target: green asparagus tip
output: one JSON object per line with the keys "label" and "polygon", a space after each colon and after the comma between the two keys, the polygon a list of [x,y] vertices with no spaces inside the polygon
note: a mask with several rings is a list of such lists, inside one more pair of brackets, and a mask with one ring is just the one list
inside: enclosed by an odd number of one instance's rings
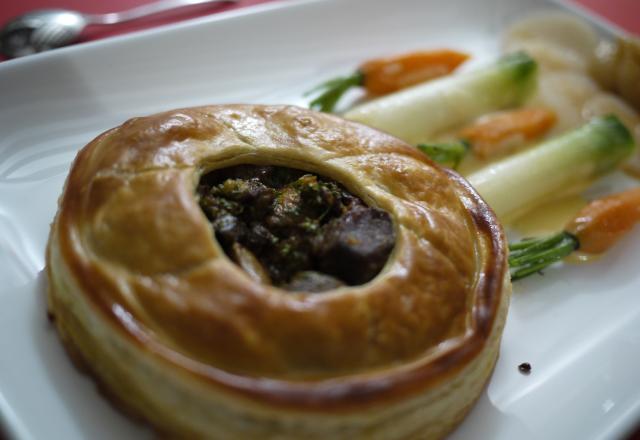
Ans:
{"label": "green asparagus tip", "polygon": [[437,143],[421,144],[417,145],[417,148],[433,160],[445,166],[456,169],[467,152],[470,147],[469,143],[463,140],[446,143]]}
{"label": "green asparagus tip", "polygon": [[340,98],[343,96],[346,91],[353,87],[362,86],[365,78],[361,72],[357,72],[351,75],[332,79],[321,84],[305,93],[305,96],[321,91],[320,95],[311,101],[309,105],[311,109],[327,112],[332,112]]}
{"label": "green asparagus tip", "polygon": [[611,142],[630,145],[634,145],[634,138],[629,130],[620,120],[615,114],[610,114],[594,118],[590,123],[594,125],[601,126],[603,131],[607,132],[607,140]]}
{"label": "green asparagus tip", "polygon": [[511,70],[515,79],[518,80],[523,80],[528,79],[533,76],[537,69],[537,62],[525,52],[520,51],[507,54],[501,57],[498,63]]}
{"label": "green asparagus tip", "polygon": [[518,280],[539,272],[545,268],[567,256],[579,248],[579,242],[576,236],[564,231],[549,237],[538,239],[526,239],[509,245],[510,254],[509,259],[510,272],[512,281]]}
{"label": "green asparagus tip", "polygon": [[632,135],[625,125],[614,115],[607,115],[594,118],[584,126],[584,131],[590,136],[597,151],[602,152],[597,163],[596,169],[596,173],[606,172],[614,168],[625,158],[633,152],[635,145],[634,139]]}

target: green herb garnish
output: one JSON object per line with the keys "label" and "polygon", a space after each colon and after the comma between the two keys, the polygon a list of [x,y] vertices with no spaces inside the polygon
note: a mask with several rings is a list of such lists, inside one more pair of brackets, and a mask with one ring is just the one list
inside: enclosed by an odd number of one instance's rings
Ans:
{"label": "green herb garnish", "polygon": [[332,79],[319,85],[306,93],[305,96],[313,94],[317,92],[322,91],[320,95],[310,102],[309,107],[312,109],[327,112],[332,112],[340,98],[343,96],[346,91],[353,87],[363,86],[364,78],[363,73],[357,72],[351,75]]}
{"label": "green herb garnish", "polygon": [[461,140],[447,143],[436,143],[420,144],[416,147],[433,160],[443,165],[454,169],[458,166],[470,147],[466,141]]}

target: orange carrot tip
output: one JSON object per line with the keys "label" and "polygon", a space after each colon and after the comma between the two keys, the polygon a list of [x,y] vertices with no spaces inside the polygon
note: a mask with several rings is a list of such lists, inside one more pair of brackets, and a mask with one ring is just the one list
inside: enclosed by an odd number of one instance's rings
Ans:
{"label": "orange carrot tip", "polygon": [[452,50],[445,49],[429,51],[419,51],[385,58],[373,59],[362,64],[354,74],[333,79],[321,84],[305,94],[321,92],[310,104],[310,108],[327,112],[332,112],[337,103],[346,91],[354,87],[364,87],[368,93],[376,95],[386,94],[451,73],[462,63],[468,59],[470,55]]}
{"label": "orange carrot tip", "polygon": [[525,108],[496,113],[482,117],[462,130],[459,136],[469,142],[475,155],[481,159],[486,159],[503,154],[522,146],[528,141],[544,135],[556,122],[556,116],[554,112],[543,108]]}

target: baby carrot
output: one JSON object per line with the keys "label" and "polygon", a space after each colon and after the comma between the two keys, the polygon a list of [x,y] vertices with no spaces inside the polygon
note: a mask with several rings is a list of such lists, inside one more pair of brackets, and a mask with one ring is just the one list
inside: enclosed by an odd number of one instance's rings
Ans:
{"label": "baby carrot", "polygon": [[485,116],[463,129],[460,133],[460,137],[469,143],[474,154],[481,159],[486,159],[506,152],[527,140],[533,139],[542,135],[552,127],[556,120],[556,116],[552,111],[541,108],[524,108],[521,109],[497,113]]}
{"label": "baby carrot", "polygon": [[584,207],[570,223],[565,226],[565,230],[575,236],[579,242],[579,250],[584,253],[599,254],[606,251],[637,223],[640,222],[640,187],[595,200]]}
{"label": "baby carrot", "polygon": [[393,57],[374,59],[362,64],[359,69],[363,76],[363,85],[369,93],[377,95],[387,94],[413,85],[451,73],[461,64],[469,58],[468,54],[448,49],[425,51],[414,52]]}
{"label": "baby carrot", "polygon": [[351,75],[332,79],[307,92],[311,93],[322,91],[318,97],[311,101],[310,106],[313,109],[329,112],[333,110],[338,101],[346,91],[353,87],[362,86],[369,94],[376,95],[386,94],[432,79],[451,73],[461,64],[469,58],[468,54],[448,49],[427,51],[418,51],[389,57],[370,60],[364,63]]}
{"label": "baby carrot", "polygon": [[509,245],[510,252],[509,261],[512,280],[520,279],[537,272],[560,260],[576,250],[590,254],[602,254],[612,246],[640,220],[640,187],[598,199],[593,201],[586,206],[565,226],[565,230],[553,236],[540,239],[527,239]]}

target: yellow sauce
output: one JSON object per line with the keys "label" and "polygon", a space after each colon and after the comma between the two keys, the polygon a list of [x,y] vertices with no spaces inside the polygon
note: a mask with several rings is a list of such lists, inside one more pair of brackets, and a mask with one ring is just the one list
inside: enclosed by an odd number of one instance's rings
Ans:
{"label": "yellow sauce", "polygon": [[473,153],[469,152],[463,159],[458,167],[457,171],[464,176],[467,176],[489,165],[491,162],[487,160],[483,160],[476,158]]}
{"label": "yellow sauce", "polygon": [[603,256],[600,254],[588,254],[577,251],[569,255],[569,256],[565,257],[564,261],[568,263],[577,264],[589,263],[598,260]]}
{"label": "yellow sauce", "polygon": [[563,230],[566,223],[574,217],[581,208],[585,206],[587,202],[579,195],[573,195],[550,201],[549,201],[524,215],[510,222],[509,227],[523,237],[541,237],[557,233]]}
{"label": "yellow sauce", "polygon": [[[548,202],[544,204],[511,222],[508,227],[522,237],[542,237],[551,235],[562,231],[564,227],[578,212],[582,208],[587,204],[587,201],[579,195],[571,195]],[[572,253],[563,259],[566,263],[575,264],[580,264],[589,263],[600,258],[602,256],[582,253],[578,252]]]}
{"label": "yellow sauce", "polygon": [[464,157],[457,169],[458,172],[464,176],[467,176],[483,168],[507,158],[514,154],[517,154],[528,150],[536,146],[546,138],[544,136],[531,141],[520,140],[517,146],[507,151],[485,159],[479,159],[473,152],[469,152]]}
{"label": "yellow sauce", "polygon": [[622,168],[626,175],[633,178],[640,180],[640,169],[634,167],[629,165],[624,164],[623,163]]}

